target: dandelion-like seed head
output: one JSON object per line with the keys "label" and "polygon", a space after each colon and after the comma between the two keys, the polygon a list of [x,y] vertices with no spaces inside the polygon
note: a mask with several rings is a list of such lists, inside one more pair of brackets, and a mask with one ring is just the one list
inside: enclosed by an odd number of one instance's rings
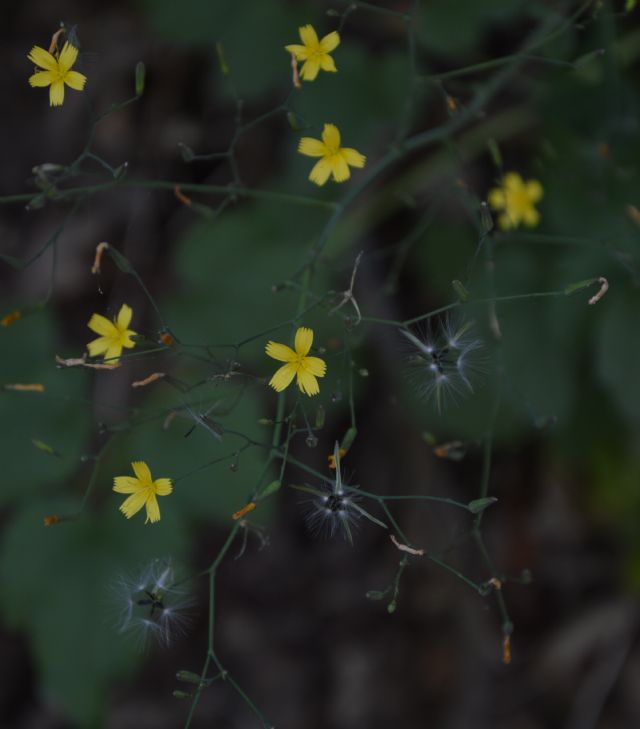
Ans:
{"label": "dandelion-like seed head", "polygon": [[455,402],[460,397],[473,392],[473,382],[483,370],[482,341],[472,335],[473,322],[460,322],[452,318],[447,318],[441,321],[437,330],[430,329],[420,332],[401,331],[411,347],[408,359],[410,367],[410,375],[422,395],[435,401],[437,409],[440,413],[449,402]]}
{"label": "dandelion-like seed head", "polygon": [[118,611],[117,632],[135,635],[141,648],[152,639],[165,646],[171,645],[175,639],[184,633],[189,622],[189,609],[193,606],[193,601],[187,590],[177,581],[175,566],[171,560],[155,559],[151,563],[134,575],[121,575],[116,579],[113,589],[113,595]]}
{"label": "dandelion-like seed head", "polygon": [[340,446],[336,442],[333,455],[336,464],[334,477],[330,485],[324,485],[318,489],[309,489],[315,496],[307,501],[308,509],[305,519],[311,532],[329,538],[334,537],[339,531],[348,542],[353,543],[353,528],[357,527],[359,519],[365,512],[356,504],[360,499],[353,489],[343,483],[340,461]]}
{"label": "dandelion-like seed head", "polygon": [[309,501],[309,510],[305,518],[311,532],[332,539],[339,531],[343,536],[349,543],[353,542],[352,528],[356,528],[360,515],[354,505],[358,498],[352,495],[348,495],[344,492],[327,491]]}

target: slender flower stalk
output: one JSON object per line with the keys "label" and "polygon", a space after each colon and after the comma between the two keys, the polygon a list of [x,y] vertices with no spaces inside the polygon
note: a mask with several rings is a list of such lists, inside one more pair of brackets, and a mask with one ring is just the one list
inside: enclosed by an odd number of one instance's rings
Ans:
{"label": "slender flower stalk", "polygon": [[64,103],[65,84],[74,90],[83,91],[87,79],[84,74],[71,70],[77,59],[79,50],[66,41],[61,51],[57,56],[38,46],[34,46],[28,55],[28,59],[32,61],[40,70],[35,72],[29,79],[29,84],[33,87],[45,87],[49,86],[50,106],[60,106]]}
{"label": "slender flower stalk", "polygon": [[306,25],[299,28],[299,34],[303,45],[293,44],[285,46],[285,50],[295,56],[295,60],[304,62],[300,72],[300,77],[306,81],[314,81],[320,70],[331,72],[337,72],[334,60],[330,54],[340,44],[340,36],[335,30],[319,40],[315,29],[310,25]]}

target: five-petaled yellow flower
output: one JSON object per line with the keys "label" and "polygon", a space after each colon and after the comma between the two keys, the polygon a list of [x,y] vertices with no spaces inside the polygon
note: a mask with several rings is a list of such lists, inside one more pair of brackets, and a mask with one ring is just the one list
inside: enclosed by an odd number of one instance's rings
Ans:
{"label": "five-petaled yellow flower", "polygon": [[322,158],[313,166],[308,179],[320,186],[324,185],[331,175],[335,182],[343,182],[350,178],[349,166],[363,168],[366,162],[366,157],[353,148],[341,147],[341,137],[338,129],[334,124],[326,123],[322,133],[322,141],[308,137],[304,137],[300,140],[298,150],[303,155]]}
{"label": "five-petaled yellow flower", "polygon": [[104,355],[104,359],[116,364],[123,348],[133,348],[135,344],[131,337],[137,333],[132,330],[128,329],[133,313],[130,306],[123,304],[116,318],[113,322],[100,314],[94,313],[88,323],[90,329],[101,336],[89,342],[87,346],[91,357]]}
{"label": "five-petaled yellow flower", "polygon": [[172,493],[172,482],[170,478],[160,478],[153,481],[149,467],[142,461],[136,461],[131,464],[136,477],[126,476],[119,476],[114,478],[113,492],[131,495],[118,507],[128,520],[145,506],[147,517],[145,523],[155,523],[161,519],[157,496],[166,496]]}
{"label": "five-petaled yellow flower", "polygon": [[334,31],[328,34],[319,40],[316,32],[312,25],[306,25],[299,28],[299,32],[303,45],[295,44],[285,46],[286,50],[295,56],[297,61],[305,61],[300,71],[300,75],[303,80],[312,81],[317,77],[320,69],[330,72],[337,72],[333,58],[329,55],[340,43],[340,38],[338,32]]}
{"label": "five-petaled yellow flower", "polygon": [[518,173],[508,172],[502,179],[499,187],[491,189],[488,196],[488,202],[492,208],[503,211],[498,218],[498,225],[503,230],[508,230],[519,227],[523,223],[529,227],[534,227],[539,223],[540,215],[534,205],[543,198],[543,188],[539,181],[535,180],[524,181]]}
{"label": "five-petaled yellow flower", "polygon": [[285,345],[271,341],[267,343],[265,350],[267,355],[275,359],[287,363],[276,371],[268,384],[280,393],[292,382],[293,378],[297,375],[297,384],[300,391],[310,396],[319,394],[319,387],[316,377],[323,377],[326,373],[326,362],[318,357],[308,355],[313,342],[313,330],[301,326],[297,331],[295,337],[295,351]]}
{"label": "five-petaled yellow flower", "polygon": [[63,104],[64,98],[64,84],[77,91],[83,91],[87,79],[84,75],[71,69],[77,59],[78,49],[66,42],[57,57],[39,46],[34,46],[27,56],[35,65],[44,70],[36,72],[29,78],[29,82],[32,87],[43,87],[50,86],[50,106],[59,106]]}

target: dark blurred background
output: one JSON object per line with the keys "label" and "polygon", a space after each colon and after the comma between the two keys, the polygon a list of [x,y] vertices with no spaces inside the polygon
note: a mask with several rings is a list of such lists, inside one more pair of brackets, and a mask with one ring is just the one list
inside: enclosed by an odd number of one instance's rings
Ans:
{"label": "dark blurred background", "polygon": [[[489,493],[499,499],[484,516],[483,533],[496,570],[490,574],[468,535],[470,521],[447,505],[404,502],[392,511],[412,541],[445,559],[478,584],[500,575],[513,627],[511,664],[503,664],[501,620],[493,593],[484,598],[433,563],[416,557],[402,575],[396,612],[365,595],[392,583],[401,555],[375,525],[363,522],[353,542],[317,539],[306,530],[300,495],[285,488],[250,516],[262,531],[233,546],[218,574],[216,646],[222,661],[273,725],[280,728],[623,729],[640,726],[637,588],[640,584],[640,402],[638,306],[640,192],[637,81],[640,25],[622,0],[593,4],[561,33],[521,66],[497,96],[454,137],[403,160],[361,195],[332,236],[313,281],[315,292],[346,289],[356,254],[364,251],[355,291],[363,314],[407,319],[454,300],[451,280],[464,279],[478,242],[478,206],[506,169],[542,181],[541,225],[532,233],[494,234],[496,294],[554,290],[593,276],[607,276],[611,289],[596,306],[586,305],[595,288],[567,297],[507,303],[497,306],[502,338],[496,342],[484,307],[471,311],[488,353],[484,385],[474,396],[438,413],[432,402],[418,398],[404,374],[405,352],[394,329],[362,324],[353,331],[321,308],[305,321],[328,352],[329,372],[318,399],[328,416],[315,448],[296,437],[291,449],[297,459],[327,474],[326,458],[349,426],[347,371],[340,353],[346,341],[353,350],[358,435],[343,464],[350,481],[378,494],[431,493],[468,502],[479,494],[483,440],[496,391],[501,391]],[[216,350],[207,363],[169,354],[150,354],[111,372],[55,368],[54,356],[79,357],[92,335],[85,325],[94,311],[113,316],[124,301],[134,308],[134,329],[155,340],[162,326],[137,282],[105,257],[100,276],[90,275],[96,244],[108,240],[132,262],[173,332],[185,343],[234,343],[295,316],[297,292],[276,287],[298,270],[328,215],[321,209],[260,200],[232,200],[215,219],[182,204],[171,191],[129,188],[92,195],[70,213],[69,202],[49,202],[40,210],[5,204],[0,210],[2,253],[24,261],[34,257],[60,228],[59,239],[22,271],[0,262],[0,317],[19,308],[25,317],[1,331],[0,383],[44,383],[44,394],[1,391],[0,725],[13,729],[183,727],[191,703],[172,694],[193,687],[175,680],[177,670],[200,671],[207,651],[207,580],[195,578],[189,626],[166,647],[142,646],[139,635],[117,632],[119,575],[135,575],[153,558],[169,558],[190,576],[209,566],[228,534],[231,514],[247,501],[264,461],[259,449],[187,476],[243,442],[226,435],[221,444],[180,417],[166,429],[161,424],[182,397],[163,382],[134,392],[131,381],[162,370],[192,383],[228,369],[228,352]],[[34,166],[70,163],[85,147],[90,114],[133,96],[135,63],[146,64],[145,95],[97,125],[94,150],[115,169],[127,161],[129,178],[227,184],[232,177],[227,160],[184,161],[181,144],[202,155],[226,150],[234,133],[237,95],[246,122],[279,106],[291,91],[290,64],[282,46],[297,42],[297,26],[312,22],[321,36],[337,27],[347,3],[311,1],[146,0],[4,3],[0,196],[34,190]],[[361,8],[346,17],[335,59],[338,69],[297,91],[290,103],[311,137],[331,120],[373,166],[393,144],[409,90],[406,28],[403,19]],[[581,4],[514,0],[423,0],[414,18],[420,74],[438,74],[516,52],[540,23],[568,18]],[[301,131],[281,112],[243,134],[235,150],[240,180],[249,187],[338,201],[366,172],[355,171],[351,182],[318,189],[306,180],[311,162],[295,152]],[[192,394],[218,413],[225,426],[267,442],[272,430],[257,421],[275,416],[275,395],[260,379],[272,374],[262,337],[240,349],[238,380],[212,379]],[[77,28],[87,92],[67,91],[63,108],[49,108],[47,90],[29,88],[31,46],[46,46],[61,22]],[[161,501],[162,521],[153,526],[123,519],[110,483],[137,459],[148,461],[155,476],[184,477],[173,495]],[[493,70],[417,85],[410,133],[435,127],[461,112]],[[217,682],[201,694],[192,727],[251,727],[261,725],[227,683]],[[44,529],[43,516],[75,512],[93,472],[96,482],[80,519]],[[438,458],[431,444],[461,441],[460,460]],[[76,184],[96,184],[110,175],[90,161]],[[193,193],[192,198],[214,210],[224,198]],[[487,292],[484,268],[470,283],[472,293]],[[221,74],[215,43],[222,43],[231,76]],[[406,13],[411,3],[388,0],[372,4]],[[310,477],[290,467],[284,482],[301,483]]]}

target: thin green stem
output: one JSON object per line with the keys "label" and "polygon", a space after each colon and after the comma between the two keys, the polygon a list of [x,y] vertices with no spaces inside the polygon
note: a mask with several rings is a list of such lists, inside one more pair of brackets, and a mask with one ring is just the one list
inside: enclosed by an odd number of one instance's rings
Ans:
{"label": "thin green stem", "polygon": [[[253,189],[240,186],[215,185],[175,181],[157,180],[137,180],[125,179],[111,181],[88,186],[67,188],[48,195],[49,199],[58,201],[90,196],[102,192],[118,189],[174,190],[178,188],[184,192],[191,192],[205,194],[222,194],[281,203],[323,208],[333,210],[337,208],[337,203],[306,196]],[[31,201],[39,193],[24,193],[17,195],[12,195],[0,197],[0,204],[6,204]]]}

